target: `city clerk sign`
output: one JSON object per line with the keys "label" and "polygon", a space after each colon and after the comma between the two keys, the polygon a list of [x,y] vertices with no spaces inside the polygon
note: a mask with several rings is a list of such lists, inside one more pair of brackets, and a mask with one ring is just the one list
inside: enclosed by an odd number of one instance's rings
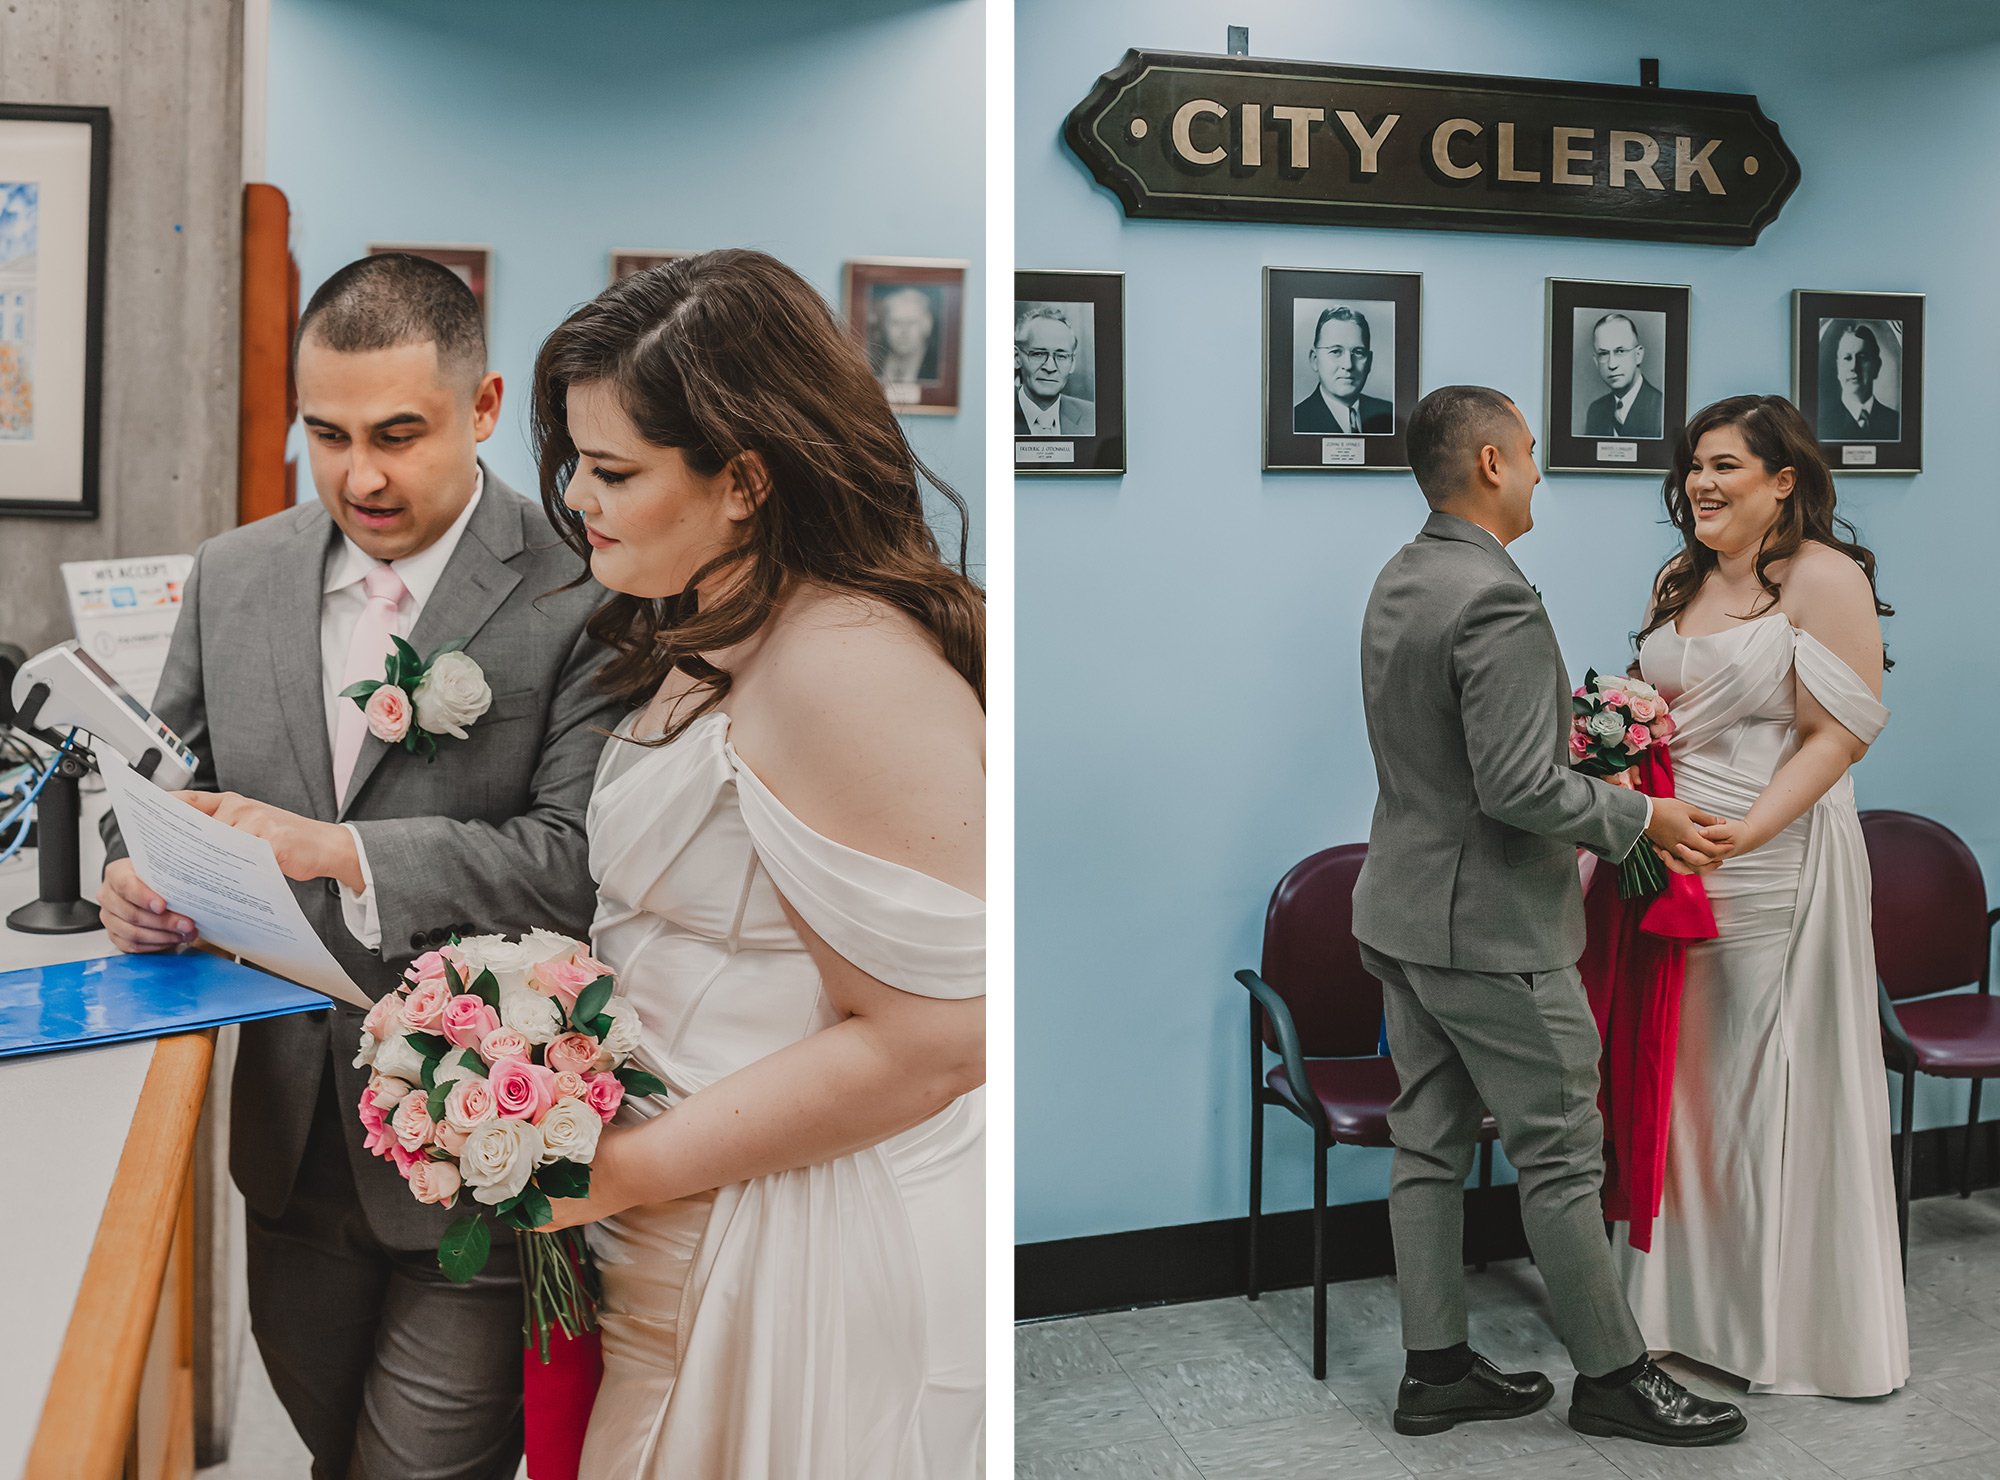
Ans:
{"label": "city clerk sign", "polygon": [[1071,147],[1132,216],[1436,228],[1748,244],[1775,218],[1800,179],[1798,162],[1753,96],[1132,50],[1071,113],[1064,131]]}

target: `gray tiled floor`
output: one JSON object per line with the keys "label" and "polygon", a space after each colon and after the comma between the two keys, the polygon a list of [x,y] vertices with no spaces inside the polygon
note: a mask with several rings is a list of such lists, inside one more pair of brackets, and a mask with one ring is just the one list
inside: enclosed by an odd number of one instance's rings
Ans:
{"label": "gray tiled floor", "polygon": [[1668,1368],[1703,1391],[1742,1403],[1751,1420],[1743,1440],[1713,1449],[1675,1451],[1578,1435],[1561,1418],[1574,1372],[1548,1325],[1540,1276],[1525,1260],[1468,1275],[1473,1345],[1504,1367],[1538,1366],[1558,1383],[1557,1401],[1527,1420],[1473,1425],[1421,1440],[1395,1435],[1389,1420],[1401,1364],[1394,1286],[1387,1278],[1330,1286],[1328,1378],[1310,1379],[1310,1291],[1279,1291],[1253,1303],[1235,1299],[1026,1325],[1016,1331],[1016,1480],[1234,1480],[1238,1477],[1307,1477],[1328,1480],[1680,1480],[1685,1477],[1791,1480],[2000,1480],[2000,1191],[1916,1204],[1908,1297],[1913,1373],[1909,1386],[1887,1399],[1867,1402],[1741,1394],[1723,1375],[1667,1361]]}

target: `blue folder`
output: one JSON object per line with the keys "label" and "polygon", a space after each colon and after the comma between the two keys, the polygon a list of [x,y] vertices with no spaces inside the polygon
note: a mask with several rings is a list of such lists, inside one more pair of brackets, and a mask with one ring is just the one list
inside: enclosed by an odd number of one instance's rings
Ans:
{"label": "blue folder", "polygon": [[0,1058],[158,1037],[231,1023],[325,1009],[331,1005],[327,997],[262,971],[197,949],[175,953],[115,956],[0,973]]}

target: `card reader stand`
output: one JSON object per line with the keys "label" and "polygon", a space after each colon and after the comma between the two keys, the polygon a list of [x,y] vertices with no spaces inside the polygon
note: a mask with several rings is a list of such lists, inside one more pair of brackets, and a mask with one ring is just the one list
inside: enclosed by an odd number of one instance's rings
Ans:
{"label": "card reader stand", "polygon": [[[39,897],[8,914],[7,925],[18,932],[38,934],[74,934],[102,928],[98,905],[81,897],[81,820],[80,779],[95,765],[91,752],[73,745],[60,755],[55,772],[44,785],[36,804]],[[46,685],[36,683],[14,717],[15,726],[31,732],[50,691]],[[145,759],[153,769],[159,764],[158,754],[150,751]],[[54,737],[36,732],[40,738],[54,742]]]}

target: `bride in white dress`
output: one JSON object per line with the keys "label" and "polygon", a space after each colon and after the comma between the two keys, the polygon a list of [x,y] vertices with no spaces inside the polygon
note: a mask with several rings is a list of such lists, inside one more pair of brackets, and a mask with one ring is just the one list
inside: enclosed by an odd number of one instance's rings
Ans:
{"label": "bride in white dress", "polygon": [[1679,796],[1731,819],[1732,854],[1705,877],[1720,937],[1688,948],[1662,1207],[1649,1254],[1615,1244],[1630,1301],[1650,1348],[1674,1351],[1745,1380],[1753,1391],[1856,1397],[1886,1394],[1907,1381],[1909,1361],[1870,918],[1870,876],[1849,773],[1888,720],[1879,698],[1885,664],[1871,556],[1835,516],[1833,481],[1804,417],[1783,398],[1740,396],[1706,408],[1690,421],[1667,492],[1668,511],[1687,543],[1662,572],[1638,654],[1643,676],[1667,698],[1678,727],[1670,745]]}
{"label": "bride in white dress", "polygon": [[604,680],[642,705],[605,746],[588,817],[591,866],[601,894],[592,941],[644,1023],[637,1060],[668,1084],[669,1106],[628,1102],[600,1145],[590,1198],[556,1204],[556,1225],[586,1223],[603,1278],[603,1379],[584,1446],[586,1480],[961,1480],[983,1468],[983,598],[941,555],[923,513],[917,464],[861,353],[806,282],[762,253],[730,251],[685,258],[620,281],[554,331],[536,363],[536,427],[545,505],[613,596],[592,630],[617,651]]}

